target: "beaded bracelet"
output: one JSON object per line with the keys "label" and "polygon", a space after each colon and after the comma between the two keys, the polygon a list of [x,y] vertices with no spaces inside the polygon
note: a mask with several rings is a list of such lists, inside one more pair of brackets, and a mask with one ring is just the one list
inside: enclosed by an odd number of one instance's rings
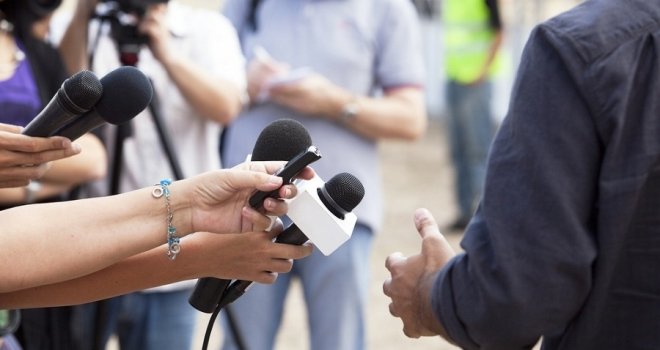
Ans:
{"label": "beaded bracelet", "polygon": [[165,196],[167,212],[167,241],[168,245],[167,256],[172,260],[174,260],[181,249],[180,242],[180,238],[176,236],[176,228],[172,225],[173,215],[170,203],[170,196],[169,185],[173,182],[168,177],[160,181],[152,191],[152,196],[155,198],[159,198]]}

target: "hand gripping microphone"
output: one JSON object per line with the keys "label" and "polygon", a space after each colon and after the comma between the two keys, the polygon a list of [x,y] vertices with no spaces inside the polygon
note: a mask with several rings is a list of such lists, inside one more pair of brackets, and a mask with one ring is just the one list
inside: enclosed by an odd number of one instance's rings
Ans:
{"label": "hand gripping microphone", "polygon": [[67,137],[73,141],[84,134],[105,123],[118,125],[128,121],[133,118],[148,106],[153,96],[153,88],[151,82],[139,69],[129,66],[122,66],[105,75],[100,81],[103,88],[103,95],[93,109],[82,115],[55,132],[56,135]]}
{"label": "hand gripping microphone", "polygon": [[[320,178],[316,177],[309,181],[301,181],[302,184],[298,186],[299,193],[296,197],[290,200],[288,216],[295,222],[277,236],[275,241],[280,243],[300,245],[309,240],[326,256],[333,252],[351,236],[357,217],[351,212],[361,201],[364,195],[364,188],[361,182],[350,173],[342,173],[332,177],[325,185]],[[240,280],[232,283],[221,298],[217,307],[222,308],[239,298],[253,282]]]}
{"label": "hand gripping microphone", "polygon": [[[291,119],[280,119],[271,123],[264,128],[258,137],[251,156],[251,161],[289,160],[285,166],[275,174],[284,178],[284,183],[288,182],[301,170],[307,165],[320,158],[320,154],[312,144],[310,135],[301,123]],[[209,277],[199,279],[189,299],[189,303],[198,310],[207,313],[212,313],[216,308],[225,290],[231,281]],[[266,197],[276,195],[277,191],[271,192],[264,192],[258,191],[249,200],[250,204],[256,208],[260,207]]]}
{"label": "hand gripping microphone", "polygon": [[22,133],[29,136],[42,137],[46,137],[53,136],[58,129],[67,123],[77,118],[82,114],[90,110],[102,96],[103,92],[102,84],[93,72],[83,70],[70,77],[65,80],[60,88],[43,110],[23,129]]}

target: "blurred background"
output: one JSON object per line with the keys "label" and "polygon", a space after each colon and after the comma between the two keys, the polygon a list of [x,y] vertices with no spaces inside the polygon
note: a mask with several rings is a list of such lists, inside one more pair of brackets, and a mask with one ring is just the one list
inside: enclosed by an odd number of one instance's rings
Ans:
{"label": "blurred background", "polygon": [[[382,294],[382,283],[389,275],[383,264],[387,256],[396,250],[408,255],[419,252],[420,240],[413,225],[412,214],[415,208],[426,207],[435,215],[440,227],[446,226],[456,214],[456,206],[453,200],[453,169],[449,161],[444,123],[445,106],[443,86],[442,27],[438,14],[439,0],[414,0],[420,9],[420,19],[425,47],[425,60],[427,74],[426,91],[427,106],[430,120],[428,131],[423,138],[415,142],[386,141],[380,144],[386,215],[383,232],[378,233],[371,259],[372,271],[369,302],[367,315],[368,349],[434,349],[439,350],[458,349],[440,338],[407,339],[403,334],[401,321],[388,314],[389,299]],[[580,0],[499,0],[505,32],[503,49],[506,65],[503,73],[494,82],[494,117],[499,122],[505,115],[509,99],[509,94],[523,47],[530,32],[535,25],[578,4]],[[277,350],[308,349],[306,316],[299,286],[295,285],[288,296],[283,325],[277,341]],[[222,5],[222,0],[175,0],[191,5],[219,11]],[[199,313],[197,334],[193,349],[200,349],[209,315]],[[216,324],[213,331],[209,348],[217,349],[222,337],[220,327]],[[462,232],[443,232],[455,248],[459,251]],[[65,0],[59,11],[65,12],[73,9],[76,0]],[[108,349],[117,349],[116,342],[111,342]]]}

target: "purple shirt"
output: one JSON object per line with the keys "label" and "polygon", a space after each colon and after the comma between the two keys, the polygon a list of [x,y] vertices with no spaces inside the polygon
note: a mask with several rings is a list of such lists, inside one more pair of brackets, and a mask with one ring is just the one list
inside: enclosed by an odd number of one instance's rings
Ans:
{"label": "purple shirt", "polygon": [[41,108],[42,104],[34,78],[34,76],[27,59],[23,59],[18,65],[14,73],[9,79],[0,81],[0,122],[10,124],[25,126],[37,115]]}

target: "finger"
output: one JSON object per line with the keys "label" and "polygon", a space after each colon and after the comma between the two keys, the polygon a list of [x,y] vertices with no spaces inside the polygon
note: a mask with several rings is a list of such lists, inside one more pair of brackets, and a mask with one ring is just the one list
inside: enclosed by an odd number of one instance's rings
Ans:
{"label": "finger", "polygon": [[397,252],[390,254],[386,259],[385,265],[388,270],[391,271],[393,266],[394,265],[402,261],[406,261],[406,257],[400,252]]}
{"label": "finger", "polygon": [[17,180],[0,180],[0,188],[7,188],[22,187],[27,186],[30,182],[30,180],[26,179],[19,179]]}
{"label": "finger", "polygon": [[307,166],[296,175],[296,178],[299,178],[307,180],[312,179],[316,174],[312,167],[308,166]]}
{"label": "finger", "polygon": [[251,207],[246,206],[242,208],[241,214],[245,220],[252,224],[252,231],[268,231],[272,224],[272,220],[268,217],[262,214]]}
{"label": "finger", "polygon": [[264,172],[270,174],[274,174],[283,167],[287,163],[284,161],[249,161],[237,165],[233,168],[236,169],[247,170],[259,172]]}
{"label": "finger", "polygon": [[288,209],[288,204],[284,201],[272,198],[268,198],[264,200],[263,205],[264,209],[266,210],[268,215],[281,216],[287,213]]}
{"label": "finger", "polygon": [[416,332],[414,332],[408,329],[407,325],[406,327],[406,322],[404,322],[403,332],[404,334],[405,335],[410,338],[416,338],[414,339],[420,338],[420,335]]}
{"label": "finger", "polygon": [[292,184],[288,184],[290,185],[285,185],[280,188],[279,191],[279,197],[283,199],[289,199],[295,197],[297,193],[297,187]]}
{"label": "finger", "polygon": [[248,189],[255,188],[264,191],[271,191],[282,186],[282,178],[261,172],[232,169],[224,172],[225,176],[225,183],[232,188],[236,190]]}
{"label": "finger", "polygon": [[0,123],[0,131],[4,131],[14,133],[19,133],[22,131],[22,127],[15,125]]}
{"label": "finger", "polygon": [[312,253],[313,249],[313,245],[309,244],[297,245],[293,245],[281,243],[276,243],[282,246],[282,248],[277,256],[282,259],[292,259],[296,260],[301,259],[308,256]]}
{"label": "finger", "polygon": [[278,276],[279,275],[275,272],[271,272],[265,271],[261,273],[253,280],[256,282],[264,284],[273,284],[276,280]]}
{"label": "finger", "polygon": [[414,213],[414,220],[416,228],[422,238],[424,238],[430,235],[440,235],[439,229],[435,219],[432,215],[427,209],[423,208],[418,208]]}
{"label": "finger", "polygon": [[391,302],[388,306],[390,314],[395,317],[399,317],[398,316],[396,312],[395,306],[393,302]]}
{"label": "finger", "polygon": [[391,297],[390,292],[391,288],[392,278],[388,277],[383,283],[382,288],[383,294],[389,297]]}
{"label": "finger", "polygon": [[52,150],[61,150],[71,148],[72,144],[69,139],[62,137],[52,137],[48,138],[34,137],[19,134],[5,133],[0,138],[0,147],[8,150],[33,153],[36,152],[40,152]]}
{"label": "finger", "polygon": [[46,163],[35,166],[17,166],[7,167],[0,170],[0,180],[7,181],[17,181],[23,183],[29,182],[29,180],[35,180],[41,178],[49,168],[50,163]]}
{"label": "finger", "polygon": [[455,252],[445,237],[440,232],[437,224],[435,220],[428,210],[421,208],[415,211],[415,224],[418,231],[423,240],[422,245],[422,253],[427,259],[427,263],[428,267],[436,268],[440,268],[450,259],[455,255]]}

